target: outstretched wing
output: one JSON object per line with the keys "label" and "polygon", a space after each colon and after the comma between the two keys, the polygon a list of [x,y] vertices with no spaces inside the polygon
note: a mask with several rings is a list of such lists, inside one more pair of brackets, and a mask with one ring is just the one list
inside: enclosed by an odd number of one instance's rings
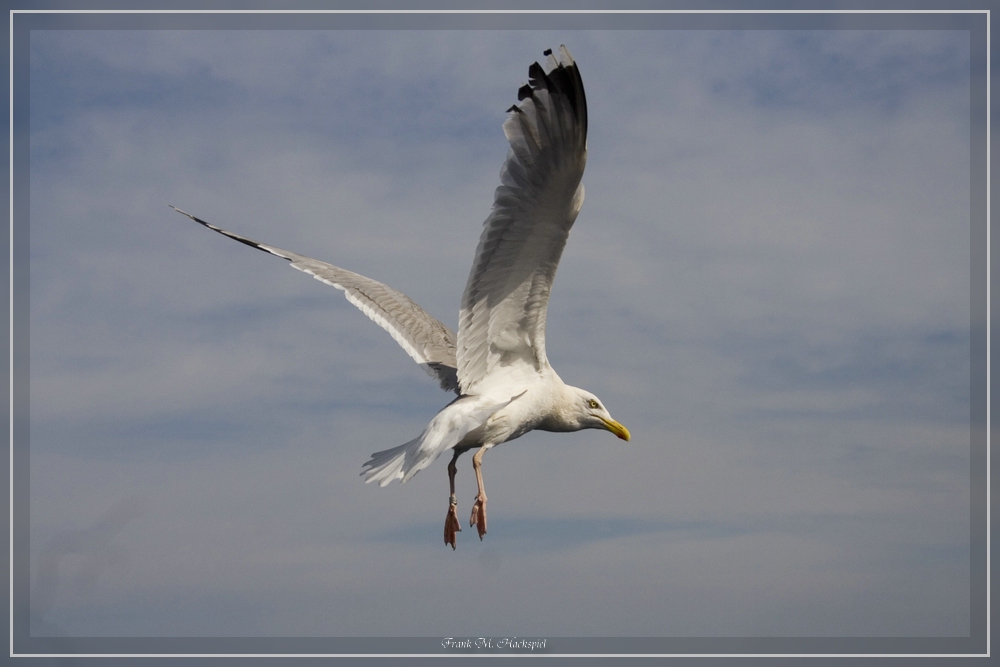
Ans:
{"label": "outstretched wing", "polygon": [[404,350],[432,376],[436,377],[444,390],[458,392],[455,334],[438,320],[430,315],[404,294],[382,283],[314,259],[251,240],[212,225],[171,205],[175,210],[208,228],[233,239],[291,262],[291,266],[345,292],[346,298],[392,335]]}
{"label": "outstretched wing", "polygon": [[509,108],[510,115],[502,126],[510,145],[490,216],[486,220],[462,301],[458,338],[458,377],[463,393],[469,393],[497,368],[521,364],[539,371],[548,366],[545,350],[545,327],[547,304],[554,275],[570,230],[582,205],[584,187],[580,184],[586,161],[587,111],[583,84],[576,65],[566,48],[560,47],[558,58],[547,50],[547,73],[536,61],[529,69],[529,83],[518,91],[519,104]]}

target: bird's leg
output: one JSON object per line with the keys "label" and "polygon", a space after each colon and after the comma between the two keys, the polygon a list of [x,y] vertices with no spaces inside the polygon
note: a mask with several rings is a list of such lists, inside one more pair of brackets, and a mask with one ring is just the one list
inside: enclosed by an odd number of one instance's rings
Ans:
{"label": "bird's leg", "polygon": [[456,533],[461,531],[460,523],[457,514],[457,501],[455,491],[455,478],[457,471],[456,462],[461,452],[456,450],[448,466],[448,471],[450,483],[450,505],[444,529],[444,541],[446,545],[451,545],[455,550],[456,546]]}
{"label": "bird's leg", "polygon": [[476,525],[481,541],[487,530],[487,521],[486,510],[487,498],[485,492],[481,470],[482,458],[491,445],[483,445],[473,457],[473,466],[476,474],[478,486],[478,494],[471,513],[470,522],[470,526]]}

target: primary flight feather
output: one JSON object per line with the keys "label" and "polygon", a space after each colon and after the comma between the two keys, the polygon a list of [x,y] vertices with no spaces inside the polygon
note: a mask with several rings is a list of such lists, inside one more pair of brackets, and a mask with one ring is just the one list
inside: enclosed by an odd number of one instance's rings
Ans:
{"label": "primary flight feather", "polygon": [[470,519],[481,539],[486,533],[486,498],[481,469],[483,456],[490,448],[534,430],[561,431],[601,428],[629,441],[629,430],[612,418],[595,395],[565,384],[550,366],[545,351],[546,312],[552,282],[570,230],[582,206],[584,191],[581,180],[586,162],[587,108],[580,72],[564,45],[556,55],[546,50],[546,66],[531,64],[528,84],[522,86],[502,128],[510,144],[491,212],[486,220],[461,303],[458,336],[402,293],[384,284],[324,262],[248,239],[214,226],[184,211],[176,210],[208,228],[263,251],[290,261],[293,267],[345,292],[346,298],[392,335],[408,354],[438,380],[442,388],[460,395],[442,409],[417,438],[397,447],[373,454],[362,470],[367,482],[376,481],[383,486],[396,479],[404,482],[451,448],[453,455],[448,467],[451,493],[443,540],[454,548],[459,527],[455,489],[456,461],[463,452],[477,448],[473,461],[478,488]]}

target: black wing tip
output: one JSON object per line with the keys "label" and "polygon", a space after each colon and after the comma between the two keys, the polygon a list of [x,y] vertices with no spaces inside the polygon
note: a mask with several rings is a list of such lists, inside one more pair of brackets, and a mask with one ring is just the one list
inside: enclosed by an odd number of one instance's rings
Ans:
{"label": "black wing tip", "polygon": [[[536,61],[529,66],[529,85],[519,88],[519,100],[523,99],[520,92],[526,88],[538,90],[544,87],[555,92],[561,92],[572,100],[576,86],[582,93],[582,87],[577,66],[574,59],[567,52],[564,45],[562,48],[569,59],[568,64],[556,59],[556,66],[546,73],[541,64]],[[542,53],[548,57],[553,54],[553,49],[547,49]]]}
{"label": "black wing tip", "polygon": [[[555,67],[547,73],[537,61],[531,64],[528,69],[529,83],[520,87],[518,91],[518,102],[532,97],[535,90],[547,89],[551,94],[559,94],[565,98],[579,119],[585,136],[587,132],[587,116],[586,99],[581,76],[575,61],[563,44],[561,49],[568,62],[563,62],[562,56],[558,59]],[[516,105],[512,105],[506,112],[519,112],[522,110]],[[542,54],[548,57],[553,55],[553,49],[546,49]]]}
{"label": "black wing tip", "polygon": [[210,224],[205,221],[170,204],[168,206],[183,215],[207,228],[227,237],[254,248],[282,258],[291,261],[291,259],[275,253],[269,250],[259,243],[249,238],[243,237],[223,229]]}
{"label": "black wing tip", "polygon": [[539,87],[547,78],[546,74],[540,64],[536,61],[531,64],[528,71],[529,76],[529,80],[532,84],[536,84],[535,87]]}
{"label": "black wing tip", "polygon": [[168,204],[168,206],[177,212],[187,217],[192,220],[201,224],[207,227],[211,228],[211,226],[206,222],[187,212],[182,210],[171,204]]}

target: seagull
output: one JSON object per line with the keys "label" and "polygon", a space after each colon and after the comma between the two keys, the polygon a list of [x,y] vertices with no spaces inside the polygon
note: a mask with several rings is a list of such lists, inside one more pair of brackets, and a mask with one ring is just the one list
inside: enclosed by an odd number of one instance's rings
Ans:
{"label": "seagull", "polygon": [[564,45],[557,55],[546,49],[546,68],[535,62],[528,69],[529,82],[518,90],[518,103],[510,107],[503,128],[510,147],[494,197],[492,209],[484,225],[461,303],[458,336],[401,292],[375,280],[311,258],[246,238],[212,225],[171,205],[176,211],[225,236],[289,261],[292,267],[344,292],[347,299],[383,328],[446,390],[459,396],[436,414],[419,436],[399,446],[372,454],[361,470],[366,481],[384,486],[394,480],[407,481],[449,449],[453,452],[448,468],[450,495],[444,530],[444,544],[456,548],[456,533],[461,531],[455,492],[456,462],[462,453],[476,448],[472,461],[478,488],[469,520],[482,540],[487,531],[487,501],[482,472],[483,457],[491,448],[535,430],[566,432],[601,428],[628,442],[629,429],[613,419],[597,395],[564,383],[548,361],[545,349],[545,323],[550,291],[560,257],[584,199],[582,179],[587,153],[587,110],[584,89],[577,65]]}

